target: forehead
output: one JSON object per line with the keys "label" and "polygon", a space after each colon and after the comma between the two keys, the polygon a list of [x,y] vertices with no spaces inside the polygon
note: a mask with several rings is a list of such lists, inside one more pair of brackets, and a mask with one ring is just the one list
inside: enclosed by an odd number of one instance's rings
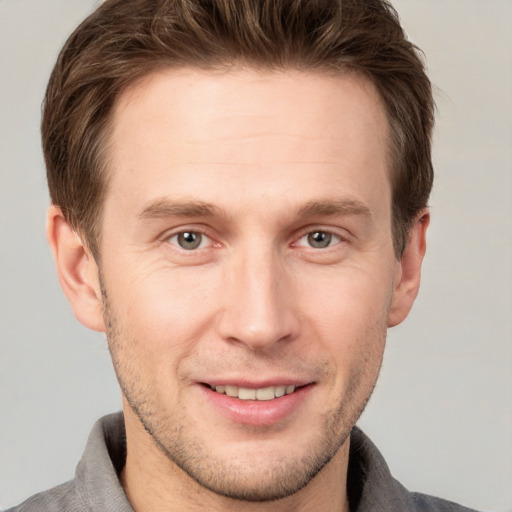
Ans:
{"label": "forehead", "polygon": [[[269,189],[281,194],[286,186],[290,196],[324,194],[336,185],[353,193],[364,190],[377,195],[387,183],[387,151],[388,129],[386,117],[377,92],[369,80],[357,74],[337,74],[309,73],[291,70],[275,72],[250,69],[240,69],[225,71],[204,71],[192,69],[156,71],[134,84],[121,95],[114,111],[110,141],[110,185],[107,199],[124,199],[124,207],[129,208],[128,200],[139,204],[173,193],[186,197],[200,195],[198,199],[214,203],[230,197],[232,202],[243,195],[259,194],[271,199]],[[304,201],[317,199],[304,196]]]}
{"label": "forehead", "polygon": [[[181,69],[164,69],[150,74],[137,81],[122,93],[114,111],[113,122],[116,136],[124,137],[133,127],[133,122],[160,121],[159,129],[164,137],[164,130],[171,130],[176,140],[192,136],[193,140],[202,143],[213,142],[213,136],[222,138],[224,134],[231,135],[230,130],[235,127],[240,140],[254,135],[254,124],[259,123],[259,128],[269,128],[290,136],[311,136],[314,131],[319,132],[338,124],[338,130],[343,127],[338,123],[340,112],[350,117],[350,132],[340,133],[339,141],[345,140],[348,145],[362,141],[361,134],[380,122],[378,133],[383,139],[387,137],[387,122],[382,123],[385,113],[378,93],[370,80],[362,75],[352,72],[327,74],[287,70],[275,71],[246,68],[214,71],[206,71],[185,68]],[[216,123],[215,134],[206,128]]]}

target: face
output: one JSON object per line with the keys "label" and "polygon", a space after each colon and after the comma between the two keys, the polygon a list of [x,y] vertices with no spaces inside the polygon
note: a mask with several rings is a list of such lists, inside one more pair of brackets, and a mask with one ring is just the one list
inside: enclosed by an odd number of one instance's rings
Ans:
{"label": "face", "polygon": [[391,195],[387,155],[387,121],[376,92],[370,83],[358,76],[241,70],[218,73],[175,69],[151,75],[124,93],[116,107],[110,144],[110,185],[103,212],[100,272],[105,323],[114,364],[126,402],[126,416],[143,425],[140,435],[150,436],[167,464],[179,466],[201,485],[217,493],[246,500],[269,500],[297,492],[336,456],[370,396],[379,372],[390,313],[401,271],[394,254],[391,233]]}

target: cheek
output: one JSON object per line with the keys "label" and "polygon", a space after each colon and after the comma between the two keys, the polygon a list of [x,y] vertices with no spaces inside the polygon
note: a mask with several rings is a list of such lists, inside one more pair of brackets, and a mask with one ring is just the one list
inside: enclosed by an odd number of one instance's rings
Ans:
{"label": "cheek", "polygon": [[137,347],[145,360],[150,360],[160,366],[175,363],[192,352],[196,343],[204,332],[206,326],[210,324],[215,313],[213,306],[217,292],[213,280],[196,268],[195,271],[180,272],[167,269],[160,271],[153,269],[144,269],[130,279],[125,276],[112,274],[109,290],[116,317],[121,326],[123,341]]}
{"label": "cheek", "polygon": [[322,348],[337,368],[339,377],[346,379],[347,375],[364,370],[371,374],[378,372],[385,343],[387,328],[387,318],[390,300],[390,288],[385,279],[379,279],[367,272],[344,272],[339,270],[326,280],[312,279],[303,282],[299,296],[305,321],[311,331],[311,336]]}
{"label": "cheek", "polygon": [[298,292],[300,306],[311,321],[317,323],[319,328],[330,330],[336,330],[341,334],[345,332],[353,335],[364,332],[366,326],[375,324],[376,322],[385,324],[391,300],[392,282],[391,274],[384,272],[372,272],[367,269],[340,269],[333,268],[330,272],[322,275],[311,273],[301,279]]}

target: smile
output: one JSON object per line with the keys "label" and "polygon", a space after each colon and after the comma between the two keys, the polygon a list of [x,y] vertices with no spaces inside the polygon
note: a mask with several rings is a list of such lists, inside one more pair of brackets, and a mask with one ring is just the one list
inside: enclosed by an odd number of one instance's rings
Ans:
{"label": "smile", "polygon": [[286,385],[272,386],[255,389],[241,387],[230,385],[219,385],[215,386],[208,386],[214,391],[220,394],[224,394],[230,397],[242,400],[250,400],[267,401],[294,393],[296,386],[292,385],[284,386]]}
{"label": "smile", "polygon": [[255,383],[239,381],[240,385],[233,381],[224,383],[220,380],[216,382],[208,383],[203,382],[199,387],[207,403],[213,406],[215,410],[228,419],[229,423],[233,423],[257,426],[267,426],[276,424],[283,421],[299,410],[306,402],[310,392],[314,389],[316,383],[304,381],[292,383],[282,381],[275,385],[268,385],[272,383],[270,379],[265,382]]}

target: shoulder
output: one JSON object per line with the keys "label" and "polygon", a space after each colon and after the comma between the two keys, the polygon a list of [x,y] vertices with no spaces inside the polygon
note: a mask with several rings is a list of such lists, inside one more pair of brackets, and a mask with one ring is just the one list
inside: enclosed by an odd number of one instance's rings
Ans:
{"label": "shoulder", "polygon": [[72,511],[76,512],[89,511],[83,502],[77,490],[74,480],[68,482],[43,492],[34,495],[19,505],[9,509],[5,512],[51,512]]}
{"label": "shoulder", "polygon": [[119,481],[118,475],[124,464],[126,453],[124,422],[121,412],[103,418],[97,421],[90,434],[82,457],[77,467],[74,478],[68,482],[33,496],[17,506],[4,512],[89,512],[93,510],[104,511],[114,510],[118,511],[133,512]]}
{"label": "shoulder", "polygon": [[414,502],[415,508],[418,512],[478,512],[473,509],[468,508],[450,501],[435,497],[418,493],[410,493],[411,499]]}
{"label": "shoulder", "polygon": [[357,512],[372,512],[376,510],[384,512],[477,512],[473,510],[443,499],[415,492],[410,492],[399,482],[393,477],[382,455],[371,441],[362,431],[355,427],[351,433],[349,467],[347,487],[352,508]]}

